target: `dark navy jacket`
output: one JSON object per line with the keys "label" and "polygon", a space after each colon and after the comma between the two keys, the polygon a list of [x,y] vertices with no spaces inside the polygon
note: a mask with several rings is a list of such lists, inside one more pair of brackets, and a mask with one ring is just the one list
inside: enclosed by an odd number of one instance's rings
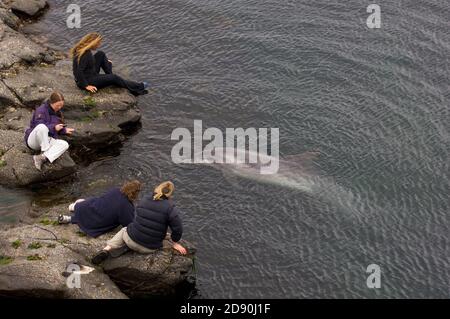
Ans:
{"label": "dark navy jacket", "polygon": [[92,237],[97,237],[112,230],[121,225],[121,226],[125,227],[133,221],[135,208],[133,204],[129,200],[120,190],[119,188],[113,188],[103,195],[99,197],[88,198],[84,202],[76,203],[74,215],[72,218],[72,223],[78,225],[82,231]]}
{"label": "dark navy jacket", "polygon": [[54,127],[58,124],[63,124],[62,116],[63,116],[61,111],[55,112],[50,105],[49,101],[45,101],[42,105],[37,108],[34,112],[31,119],[29,128],[25,131],[25,143],[27,144],[28,137],[35,127],[39,125],[39,124],[43,124],[47,126],[49,130],[49,136],[56,138],[60,135],[66,135],[66,129],[64,128],[58,133]]}
{"label": "dark navy jacket", "polygon": [[92,54],[91,50],[87,50],[81,57],[80,61],[78,63],[78,57],[73,57],[73,74],[75,78],[76,84],[82,89],[86,88],[89,84],[89,79],[94,76],[95,76],[99,73],[96,72],[94,55]]}
{"label": "dark navy jacket", "polygon": [[129,226],[128,224],[127,232],[130,238],[137,243],[149,249],[158,249],[163,247],[162,243],[166,235],[168,227],[172,230],[171,239],[175,242],[177,242],[181,239],[183,230],[181,219],[179,215],[179,210],[176,208],[171,200],[153,200],[153,195],[146,195],[139,203],[136,208],[136,215],[134,220]]}

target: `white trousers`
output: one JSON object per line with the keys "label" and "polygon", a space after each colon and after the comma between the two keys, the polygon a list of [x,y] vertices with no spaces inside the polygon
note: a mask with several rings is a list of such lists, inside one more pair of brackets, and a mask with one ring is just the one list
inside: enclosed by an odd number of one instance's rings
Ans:
{"label": "white trousers", "polygon": [[75,210],[76,203],[77,204],[81,202],[85,201],[85,199],[79,199],[77,200],[73,203],[69,205],[69,210],[70,212],[74,212]]}
{"label": "white trousers", "polygon": [[66,141],[58,139],[53,138],[48,136],[49,130],[46,125],[42,124],[38,124],[33,130],[30,134],[27,141],[29,147],[34,150],[43,152],[44,156],[52,163],[64,153],[69,149],[69,145]]}

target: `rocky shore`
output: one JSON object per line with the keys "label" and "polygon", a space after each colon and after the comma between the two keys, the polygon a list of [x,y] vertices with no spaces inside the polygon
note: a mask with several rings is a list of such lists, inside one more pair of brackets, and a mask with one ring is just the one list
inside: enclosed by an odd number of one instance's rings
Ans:
{"label": "rocky shore", "polygon": [[[32,40],[21,31],[26,22],[41,15],[48,7],[46,0],[0,0],[0,184],[6,187],[30,187],[37,184],[51,182],[64,183],[68,177],[77,172],[77,152],[94,153],[123,142],[127,129],[139,126],[141,117],[137,104],[137,99],[125,89],[113,88],[102,90],[96,94],[81,91],[74,83],[70,61],[64,53],[54,51]],[[194,265],[195,249],[191,244],[184,242],[189,250],[189,256],[181,256],[172,249],[148,255],[128,253],[118,258],[110,259],[101,268],[92,266],[90,259],[115,232],[94,239],[86,237],[73,225],[56,225],[54,221],[59,213],[66,212],[68,203],[46,209],[34,209],[18,224],[10,226],[1,225],[0,238],[0,296],[32,297],[81,298],[121,298],[151,296],[174,295],[182,287],[192,285],[195,281]],[[34,169],[31,151],[24,145],[23,132],[29,123],[33,110],[54,90],[61,90],[65,97],[64,115],[67,125],[76,129],[76,133],[67,139],[72,149],[53,164],[45,164],[42,173]],[[64,274],[68,265],[73,263],[95,269],[88,274],[81,274],[81,288],[68,288]]]}

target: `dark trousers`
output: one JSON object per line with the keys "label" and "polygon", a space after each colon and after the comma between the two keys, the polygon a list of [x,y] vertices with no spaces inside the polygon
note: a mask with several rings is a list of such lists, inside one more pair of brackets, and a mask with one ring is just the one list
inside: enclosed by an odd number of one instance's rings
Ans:
{"label": "dark trousers", "polygon": [[[144,87],[143,83],[126,80],[112,72],[112,63],[108,61],[106,54],[102,51],[98,51],[94,56],[95,60],[95,66],[97,75],[93,76],[88,79],[89,84],[94,86],[100,89],[110,86],[116,86],[128,89],[132,94],[137,95],[141,95],[147,93]],[[100,74],[100,70],[104,70],[105,74]]]}

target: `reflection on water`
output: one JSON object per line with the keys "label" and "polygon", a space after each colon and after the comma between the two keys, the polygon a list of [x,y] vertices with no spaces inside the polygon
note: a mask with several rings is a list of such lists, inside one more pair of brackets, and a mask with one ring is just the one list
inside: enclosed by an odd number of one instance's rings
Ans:
{"label": "reflection on water", "polygon": [[31,201],[30,198],[30,193],[25,191],[19,190],[10,190],[0,186],[0,223],[17,223],[20,217],[27,213]]}

